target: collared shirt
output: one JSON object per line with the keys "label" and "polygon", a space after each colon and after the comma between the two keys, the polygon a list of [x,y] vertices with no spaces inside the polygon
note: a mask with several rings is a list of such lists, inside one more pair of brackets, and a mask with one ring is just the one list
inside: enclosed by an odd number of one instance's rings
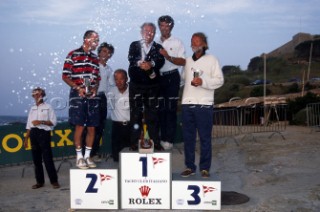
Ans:
{"label": "collared shirt", "polygon": [[120,121],[118,122],[130,121],[130,115],[129,96],[129,85],[127,88],[125,92],[123,93],[119,92],[118,88],[116,86],[112,87],[111,87],[110,91],[109,91],[107,96],[108,100],[108,108],[110,108],[110,116],[112,121]]}
{"label": "collared shirt", "polygon": [[[172,36],[170,36],[170,37],[162,42],[160,39],[159,42],[168,53],[169,56],[174,57],[185,58],[185,49],[183,44],[181,40]],[[175,69],[179,69],[181,67],[177,65],[176,65],[171,62],[167,60],[165,60],[165,63],[160,70],[160,73],[167,72],[165,71],[170,71]]]}
{"label": "collared shirt", "polygon": [[144,40],[140,40],[141,46],[141,59],[144,61],[146,58],[146,56],[149,52],[152,46],[154,41],[153,41],[147,46]]}
{"label": "collared shirt", "polygon": [[76,85],[81,86],[84,84],[84,78],[89,78],[92,86],[97,85],[99,80],[100,82],[99,65],[99,61],[97,55],[90,51],[90,52],[86,53],[82,47],[79,48],[70,52],[67,56],[64,62],[62,76],[64,78],[70,78]]}
{"label": "collared shirt", "polygon": [[98,92],[103,92],[107,95],[108,91],[109,93],[110,87],[111,87],[115,85],[113,74],[113,71],[111,67],[107,64],[104,66],[101,64],[99,64],[100,75],[101,79],[99,85]]}
{"label": "collared shirt", "polygon": [[[29,112],[28,117],[26,128],[26,129],[37,128],[49,131],[53,130],[53,129],[57,122],[57,119],[54,111],[51,106],[51,105],[44,103],[43,103],[38,106],[36,105],[32,106]],[[50,122],[54,125],[52,126],[44,125],[42,124],[35,126],[31,122],[35,120],[46,121],[52,121]]]}

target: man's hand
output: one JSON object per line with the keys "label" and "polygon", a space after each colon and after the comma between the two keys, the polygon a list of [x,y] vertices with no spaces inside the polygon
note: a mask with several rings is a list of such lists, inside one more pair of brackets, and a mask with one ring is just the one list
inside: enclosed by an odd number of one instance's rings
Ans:
{"label": "man's hand", "polygon": [[167,59],[170,57],[167,52],[164,48],[161,48],[159,51],[159,53]]}
{"label": "man's hand", "polygon": [[153,67],[152,66],[151,62],[144,61],[140,64],[140,68],[145,71],[149,70]]}
{"label": "man's hand", "polygon": [[195,86],[195,87],[203,85],[202,84],[202,79],[200,77],[196,77],[191,81],[191,85]]}

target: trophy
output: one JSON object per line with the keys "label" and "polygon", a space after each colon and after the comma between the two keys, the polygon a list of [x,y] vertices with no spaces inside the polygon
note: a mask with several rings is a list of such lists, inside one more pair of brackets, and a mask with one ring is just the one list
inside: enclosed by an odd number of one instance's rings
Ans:
{"label": "trophy", "polygon": [[92,95],[91,88],[90,90],[91,86],[92,79],[89,77],[83,77],[83,84],[85,88],[85,94],[86,96],[90,96]]}
{"label": "trophy", "polygon": [[139,141],[139,153],[143,153],[145,154],[149,153],[153,153],[154,149],[153,150],[154,145],[153,144],[153,140],[151,139],[150,138],[148,133],[146,124],[143,124],[143,127],[140,140]]}
{"label": "trophy", "polygon": [[[191,69],[193,73],[193,78],[197,78],[201,76],[203,72],[202,70],[198,69],[191,68]],[[195,86],[192,81],[191,84],[193,86]]]}

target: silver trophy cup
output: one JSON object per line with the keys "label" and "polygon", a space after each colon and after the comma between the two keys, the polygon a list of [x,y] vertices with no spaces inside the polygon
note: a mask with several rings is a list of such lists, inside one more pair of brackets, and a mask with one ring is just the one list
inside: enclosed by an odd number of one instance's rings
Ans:
{"label": "silver trophy cup", "polygon": [[91,85],[91,79],[89,78],[84,78],[84,83],[83,83],[85,87],[85,90],[86,96],[91,96],[91,94],[92,94],[90,89]]}
{"label": "silver trophy cup", "polygon": [[[201,76],[202,75],[202,71],[201,70],[192,68],[193,76],[195,78],[197,78]],[[195,86],[192,81],[191,84],[191,85]]]}

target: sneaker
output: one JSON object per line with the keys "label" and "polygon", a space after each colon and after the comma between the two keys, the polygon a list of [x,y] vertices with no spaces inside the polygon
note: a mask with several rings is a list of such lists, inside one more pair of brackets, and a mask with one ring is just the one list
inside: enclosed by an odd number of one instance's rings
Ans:
{"label": "sneaker", "polygon": [[91,168],[95,168],[96,166],[96,165],[90,157],[86,158],[85,162],[86,162],[88,167]]}
{"label": "sneaker", "polygon": [[92,158],[92,159],[95,163],[99,163],[102,162],[102,157],[99,155],[94,155]]}
{"label": "sneaker", "polygon": [[195,175],[195,173],[192,169],[188,168],[180,174],[182,178],[183,177],[188,177],[192,175]]}
{"label": "sneaker", "polygon": [[82,158],[81,158],[77,160],[77,165],[76,166],[81,169],[87,169],[88,167],[84,159]]}
{"label": "sneaker", "polygon": [[173,145],[172,143],[165,141],[161,141],[160,143],[165,150],[169,150],[172,149]]}
{"label": "sneaker", "polygon": [[202,170],[201,173],[202,178],[209,178],[210,177],[210,173],[206,170]]}

